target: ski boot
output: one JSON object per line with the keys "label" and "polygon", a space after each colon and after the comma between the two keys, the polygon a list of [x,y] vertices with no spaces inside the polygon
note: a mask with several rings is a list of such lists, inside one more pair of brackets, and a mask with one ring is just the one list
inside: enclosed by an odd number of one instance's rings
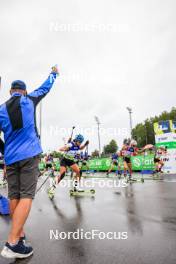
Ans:
{"label": "ski boot", "polygon": [[84,190],[80,188],[79,187],[79,181],[78,180],[74,180],[73,183],[73,191],[76,192],[84,192]]}
{"label": "ski boot", "polygon": [[55,195],[56,183],[54,182],[51,188],[48,189],[48,197],[52,200],[53,200]]}
{"label": "ski boot", "polygon": [[121,171],[118,171],[118,179],[120,180],[122,175]]}

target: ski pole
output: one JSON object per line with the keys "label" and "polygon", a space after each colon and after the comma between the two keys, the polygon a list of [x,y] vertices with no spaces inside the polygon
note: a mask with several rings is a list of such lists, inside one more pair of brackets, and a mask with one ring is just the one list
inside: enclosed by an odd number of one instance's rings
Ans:
{"label": "ski pole", "polygon": [[75,128],[75,126],[73,126],[72,129],[70,138],[68,139],[68,143],[70,143],[72,139],[74,130]]}
{"label": "ski pole", "polygon": [[37,190],[36,193],[37,194],[41,189],[47,181],[49,179],[50,175],[47,176],[47,177]]}

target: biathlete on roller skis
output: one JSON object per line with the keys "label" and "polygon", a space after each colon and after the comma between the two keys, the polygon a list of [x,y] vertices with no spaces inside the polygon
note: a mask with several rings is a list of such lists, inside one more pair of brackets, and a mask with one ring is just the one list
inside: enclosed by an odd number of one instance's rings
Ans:
{"label": "biathlete on roller skis", "polygon": [[132,178],[132,163],[131,158],[132,156],[136,156],[138,152],[137,143],[135,140],[132,140],[128,143],[124,144],[121,151],[120,152],[121,157],[123,158],[124,166],[124,177],[127,177],[127,173],[128,171],[129,180],[133,179]]}
{"label": "biathlete on roller skis", "polygon": [[[86,171],[88,174],[89,170],[89,166],[88,162],[89,158],[88,151],[88,146],[87,144],[85,152],[77,153],[75,157],[76,162],[78,165],[80,169],[80,174],[81,178],[82,176],[83,171]],[[73,178],[73,173],[72,176]]]}
{"label": "biathlete on roller skis", "polygon": [[115,165],[116,166],[118,170],[118,173],[117,173],[120,179],[121,177],[121,173],[122,175],[120,164],[119,162],[120,152],[119,152],[112,154],[111,159],[112,160],[110,166],[110,167],[107,173],[107,175],[108,177],[110,173],[113,169]]}
{"label": "biathlete on roller skis", "polygon": [[89,143],[89,141],[86,141],[85,144],[81,144],[84,142],[84,137],[81,134],[77,135],[76,135],[73,141],[69,141],[69,143],[58,150],[63,153],[62,156],[60,163],[60,170],[59,175],[55,177],[55,182],[52,187],[48,190],[48,194],[51,199],[54,198],[55,190],[57,186],[64,177],[67,170],[67,167],[70,167],[76,175],[75,174],[75,179],[73,179],[73,190],[76,191],[81,191],[79,187],[79,184],[81,177],[80,169],[75,158],[76,155],[82,150],[86,148],[86,147]]}
{"label": "biathlete on roller skis", "polygon": [[162,169],[164,165],[164,161],[162,160],[162,156],[165,155],[166,155],[167,151],[167,147],[160,147],[158,148],[154,147],[154,159],[155,169],[153,173],[154,174],[159,173],[163,173]]}

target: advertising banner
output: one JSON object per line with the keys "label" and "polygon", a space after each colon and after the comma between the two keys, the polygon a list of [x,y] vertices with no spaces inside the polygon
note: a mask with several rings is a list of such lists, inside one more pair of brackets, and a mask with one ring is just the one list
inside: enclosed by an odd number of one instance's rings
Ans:
{"label": "advertising banner", "polygon": [[171,132],[170,121],[170,120],[166,121],[162,121],[156,122],[154,124],[154,129],[155,135],[160,135],[164,134],[169,133]]}
{"label": "advertising banner", "polygon": [[164,162],[165,164],[163,168],[163,171],[166,173],[176,173],[176,149],[168,149],[167,154],[163,155],[161,158]]}
{"label": "advertising banner", "polygon": [[156,146],[167,146],[169,149],[176,148],[176,134],[174,133],[166,133],[168,134],[157,135],[155,136],[155,140]]}
{"label": "advertising banner", "polygon": [[157,147],[163,146],[167,146],[168,149],[175,149],[176,147],[176,121],[168,120],[170,121],[161,121],[154,123],[155,141]]}
{"label": "advertising banner", "polygon": [[[148,155],[146,156],[142,155],[140,156],[136,156],[132,157],[132,167],[133,171],[149,170],[153,171],[155,168],[154,159],[154,155]],[[163,171],[166,173],[176,173],[176,165],[175,167],[176,161],[176,149],[171,149],[166,152],[168,153],[164,155],[160,158],[164,161],[165,166],[164,164]],[[111,159],[109,158],[104,158],[102,159],[93,159],[89,161],[89,168],[90,170],[103,171],[108,171],[109,168],[111,164]],[[123,170],[123,160],[121,159],[119,159],[120,165],[121,170]],[[114,167],[114,170],[117,170],[117,167]]]}
{"label": "advertising banner", "polygon": [[176,134],[176,121],[170,120],[170,124],[171,132]]}
{"label": "advertising banner", "polygon": [[[133,171],[149,170],[153,171],[155,169],[154,160],[154,155],[143,155],[139,156],[136,156],[132,157],[132,167]],[[165,164],[163,168],[164,173],[176,173],[176,149],[168,149],[167,153],[161,157]],[[109,158],[99,158],[97,159],[92,159],[88,161],[89,170],[96,171],[108,171],[111,165],[112,160]],[[44,163],[40,163],[39,167],[41,171],[45,169],[45,167]],[[119,161],[120,165],[120,169],[123,170],[123,161],[120,157]],[[56,162],[55,163],[55,169],[58,170],[60,166],[58,161]],[[115,165],[114,167],[114,171],[118,169]],[[87,170],[87,167],[83,168],[83,169]]]}
{"label": "advertising banner", "polygon": [[[153,170],[154,168],[154,156],[152,155],[149,155],[145,156],[136,156],[132,157],[132,167],[134,171],[141,170]],[[109,168],[111,164],[111,159],[109,158],[103,158],[101,159],[93,159],[89,161],[89,169],[92,170],[103,171],[107,171]],[[123,170],[123,160],[121,159],[119,159],[121,169]],[[116,168],[118,167],[114,167],[114,170],[118,169]]]}

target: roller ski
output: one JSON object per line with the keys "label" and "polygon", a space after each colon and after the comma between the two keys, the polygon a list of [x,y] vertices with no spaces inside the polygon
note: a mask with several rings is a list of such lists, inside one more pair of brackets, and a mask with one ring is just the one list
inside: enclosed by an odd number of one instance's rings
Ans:
{"label": "roller ski", "polygon": [[77,189],[79,190],[72,189],[69,191],[71,197],[72,196],[80,196],[89,195],[94,196],[95,192],[95,190],[94,189],[86,190],[81,190]]}
{"label": "roller ski", "polygon": [[129,183],[132,183],[137,181],[137,179],[131,177],[133,176],[129,175],[126,180],[128,184]]}
{"label": "roller ski", "polygon": [[129,175],[126,181],[128,183],[135,183],[139,182],[144,183],[144,178],[142,177],[139,179],[135,178],[131,178],[133,177]]}
{"label": "roller ski", "polygon": [[160,180],[161,178],[161,174],[163,173],[157,170],[155,170],[154,172],[153,170],[152,179],[155,180]]}
{"label": "roller ski", "polygon": [[93,195],[95,194],[95,190],[93,189],[88,190],[84,190],[79,188],[79,183],[76,179],[73,183],[73,189],[72,189],[69,191],[71,196],[78,196],[82,194],[82,195],[87,194]]}

